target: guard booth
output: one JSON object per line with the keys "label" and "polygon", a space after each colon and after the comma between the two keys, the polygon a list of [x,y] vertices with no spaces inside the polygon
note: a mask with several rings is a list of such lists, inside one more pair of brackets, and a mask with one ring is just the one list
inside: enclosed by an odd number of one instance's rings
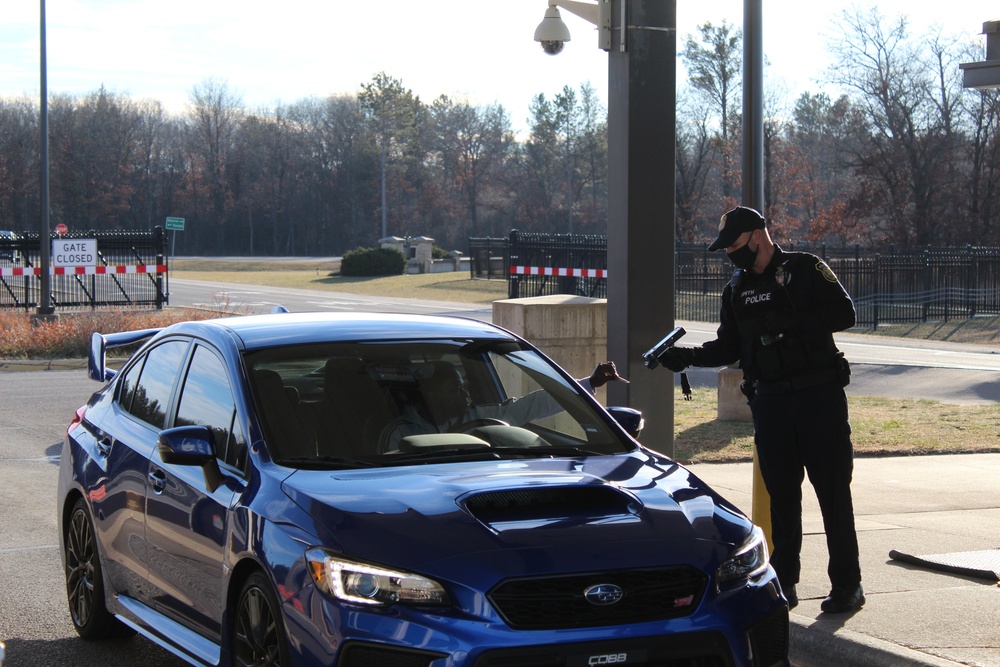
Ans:
{"label": "guard booth", "polygon": [[[50,244],[50,286],[52,306],[59,310],[104,307],[162,309],[168,302],[167,235],[160,226],[149,232],[121,232],[67,231],[62,234],[51,234],[45,241]],[[40,306],[41,254],[40,237],[37,232],[6,232],[0,235],[0,308],[29,310]]]}

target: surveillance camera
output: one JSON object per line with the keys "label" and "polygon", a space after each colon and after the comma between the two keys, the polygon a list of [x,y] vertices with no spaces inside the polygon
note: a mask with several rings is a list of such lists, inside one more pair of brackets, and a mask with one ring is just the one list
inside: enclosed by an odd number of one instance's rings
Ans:
{"label": "surveillance camera", "polygon": [[540,43],[543,50],[546,54],[555,55],[561,53],[564,48],[565,42],[561,40],[541,40]]}
{"label": "surveillance camera", "polygon": [[550,55],[556,55],[562,51],[566,42],[570,40],[570,34],[568,29],[561,19],[558,8],[554,6],[549,6],[542,21],[535,30],[534,40],[540,42],[543,50]]}

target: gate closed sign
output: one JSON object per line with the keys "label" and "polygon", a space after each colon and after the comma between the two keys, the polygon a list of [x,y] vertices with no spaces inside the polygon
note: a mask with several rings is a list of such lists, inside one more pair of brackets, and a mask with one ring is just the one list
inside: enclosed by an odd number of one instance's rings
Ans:
{"label": "gate closed sign", "polygon": [[97,265],[97,239],[61,239],[52,241],[52,263],[54,267],[70,267],[79,266],[92,267]]}

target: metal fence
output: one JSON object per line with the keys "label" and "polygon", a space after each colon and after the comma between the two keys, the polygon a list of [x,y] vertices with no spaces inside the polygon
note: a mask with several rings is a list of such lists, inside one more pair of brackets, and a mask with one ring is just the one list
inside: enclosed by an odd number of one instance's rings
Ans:
{"label": "metal fence", "polygon": [[[50,284],[51,304],[58,309],[112,307],[149,307],[162,308],[167,302],[166,233],[159,226],[151,232],[79,232],[50,237],[49,241],[96,240],[96,264],[80,266],[50,266]],[[41,301],[41,253],[38,232],[0,235],[0,308],[29,309],[39,306]]]}
{"label": "metal fence", "polygon": [[[971,247],[959,248],[875,248],[791,245],[784,249],[809,251],[823,258],[832,268],[856,304],[858,325],[874,327],[884,323],[911,323],[1000,314],[1000,248]],[[509,239],[470,239],[473,278],[507,279],[509,298],[558,294],[571,294],[607,298],[607,256],[605,236],[529,234],[512,232]],[[721,292],[734,270],[724,253],[707,251],[706,245],[678,243],[672,268],[675,273],[675,318],[682,320],[718,322]]]}
{"label": "metal fence", "polygon": [[[607,254],[605,236],[587,235],[524,233],[513,230],[508,239],[470,239],[471,270],[474,278],[496,275],[496,267],[502,267],[508,283],[508,298],[515,298],[559,294],[572,294],[602,298],[606,296]],[[505,246],[503,263],[498,262],[501,245]]]}

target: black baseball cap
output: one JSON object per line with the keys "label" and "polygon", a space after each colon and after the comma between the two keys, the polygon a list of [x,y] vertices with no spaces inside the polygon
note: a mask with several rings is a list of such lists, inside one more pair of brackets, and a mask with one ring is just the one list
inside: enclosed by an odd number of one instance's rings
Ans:
{"label": "black baseball cap", "polygon": [[716,240],[709,246],[708,250],[713,251],[730,247],[742,233],[759,229],[764,229],[766,224],[765,218],[756,210],[748,207],[739,206],[722,215],[719,227],[719,234]]}

